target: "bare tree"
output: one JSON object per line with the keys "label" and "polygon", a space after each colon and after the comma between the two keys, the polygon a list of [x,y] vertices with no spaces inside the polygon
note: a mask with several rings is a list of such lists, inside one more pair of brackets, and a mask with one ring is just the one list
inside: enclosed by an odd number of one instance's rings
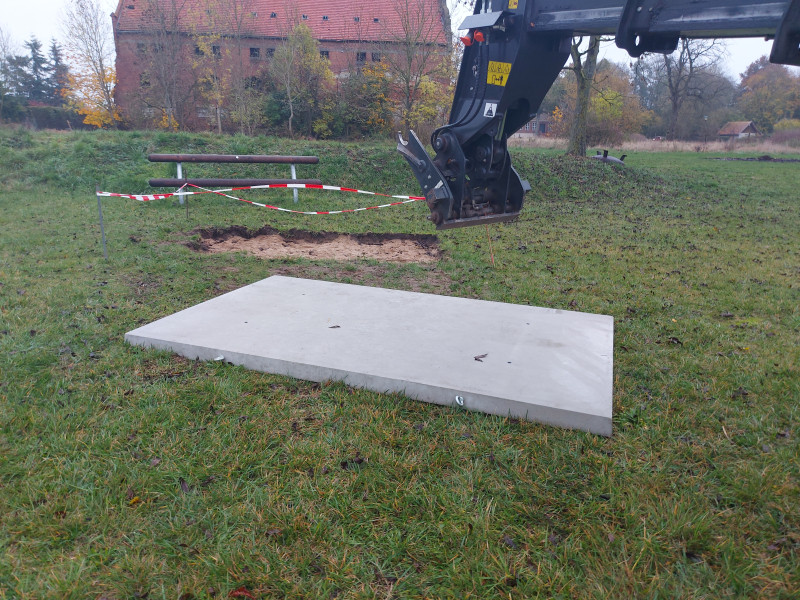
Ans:
{"label": "bare tree", "polygon": [[[441,0],[436,3],[426,0],[393,0],[393,9],[396,14],[400,30],[386,31],[386,41],[382,48],[383,59],[387,63],[389,74],[399,106],[399,117],[405,130],[413,128],[416,110],[420,101],[423,88],[431,81],[447,77],[448,48],[450,24],[449,13],[446,3]],[[443,41],[442,34],[444,30],[448,37]]]}
{"label": "bare tree", "polygon": [[186,18],[193,4],[186,0],[146,0],[145,16],[147,22],[153,24],[145,33],[151,42],[142,45],[142,53],[148,69],[143,73],[139,91],[142,101],[147,105],[161,112],[159,126],[166,129],[176,129],[183,123],[193,105],[192,100],[196,90],[194,75],[187,71],[186,47],[181,30],[181,20]]}
{"label": "bare tree", "polygon": [[73,65],[73,74],[70,78],[70,85],[73,95],[84,108],[82,112],[88,116],[93,113],[99,123],[112,124],[119,120],[114,94],[116,80],[114,66],[114,45],[110,19],[98,0],[73,0],[66,6],[62,27],[68,53]]}
{"label": "bare tree", "polygon": [[567,150],[567,154],[575,156],[585,156],[587,149],[587,128],[590,98],[590,94],[595,75],[601,39],[599,36],[590,36],[586,50],[581,51],[582,37],[574,40],[571,48],[572,66],[568,67],[575,75],[577,87],[575,110],[571,127]]}
{"label": "bare tree", "polygon": [[683,38],[680,42],[676,51],[670,55],[664,55],[658,62],[659,67],[658,71],[667,84],[670,107],[670,116],[667,134],[668,139],[675,139],[681,111],[687,99],[692,98],[700,98],[707,91],[705,87],[698,85],[702,75],[710,71],[716,70],[724,56],[724,45],[718,40],[696,40]]}
{"label": "bare tree", "polygon": [[[250,75],[251,69],[249,64],[250,56],[244,41],[253,30],[258,18],[256,0],[206,0],[206,11],[212,31],[225,36],[225,40],[229,42],[225,51],[224,76],[226,80],[224,104],[229,108],[232,120],[239,124],[242,133],[252,133],[253,123],[259,120],[251,105],[258,101]],[[217,126],[221,127],[220,119]]]}
{"label": "bare tree", "polygon": [[9,33],[0,28],[0,121],[2,118],[2,114],[5,97],[10,91],[9,72],[9,58],[15,50],[13,41]]}

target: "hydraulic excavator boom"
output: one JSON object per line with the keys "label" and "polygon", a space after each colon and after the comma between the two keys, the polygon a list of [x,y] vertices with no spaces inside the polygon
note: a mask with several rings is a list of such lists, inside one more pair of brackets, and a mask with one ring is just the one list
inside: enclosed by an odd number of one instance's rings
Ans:
{"label": "hydraulic excavator boom", "polygon": [[615,35],[616,45],[637,57],[646,52],[672,53],[681,38],[774,37],[770,59],[773,63],[800,65],[800,0],[477,0],[473,15],[466,18],[459,29],[466,30],[464,52],[448,124],[434,131],[430,142],[436,154],[432,159],[412,130],[407,142],[399,135],[398,151],[407,159],[425,195],[433,223],[440,229],[511,220],[518,215],[529,186],[512,167],[506,140],[532,118],[569,57],[572,37],[584,35]]}

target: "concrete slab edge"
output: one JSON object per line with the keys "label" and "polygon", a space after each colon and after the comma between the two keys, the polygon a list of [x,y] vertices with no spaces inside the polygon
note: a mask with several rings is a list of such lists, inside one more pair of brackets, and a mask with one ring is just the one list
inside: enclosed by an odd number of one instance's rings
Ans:
{"label": "concrete slab edge", "polygon": [[[140,336],[130,332],[125,335],[125,341],[135,346],[170,351],[191,360],[213,361],[221,355],[225,362],[250,369],[310,381],[341,381],[347,385],[380,393],[399,393],[413,400],[468,410],[474,410],[503,417],[511,417],[552,426],[583,431],[608,437],[612,436],[612,418],[601,415],[594,415],[503,399],[425,384],[404,381],[373,375],[368,375],[316,365],[306,365],[290,361],[247,354]],[[463,396],[464,407],[457,406],[456,395]]]}

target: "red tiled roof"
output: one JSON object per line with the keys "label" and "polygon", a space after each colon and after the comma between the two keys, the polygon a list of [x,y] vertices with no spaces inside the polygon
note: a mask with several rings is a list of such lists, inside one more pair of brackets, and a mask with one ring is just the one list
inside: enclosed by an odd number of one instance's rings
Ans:
{"label": "red tiled roof", "polygon": [[[402,34],[401,15],[397,7],[406,3],[381,0],[354,2],[350,0],[281,0],[245,0],[238,5],[246,7],[242,31],[246,36],[283,38],[295,23],[306,23],[317,40],[388,41]],[[207,8],[216,5],[225,6],[231,0],[186,0],[176,3],[172,0],[120,0],[115,15],[117,19],[117,30],[123,32],[137,32],[151,30],[156,26],[159,12],[147,9],[155,2],[161,7],[161,14],[166,14],[174,3],[180,6],[178,30],[184,33],[204,33],[233,34],[233,28],[224,24],[229,20],[224,17],[215,19],[217,23],[212,25],[212,11]],[[412,0],[407,4],[414,9],[424,11],[427,32],[426,40],[446,44],[447,36],[440,11],[440,0]],[[224,10],[216,14],[226,15]]]}
{"label": "red tiled roof", "polygon": [[752,128],[752,133],[759,133],[752,121],[738,121],[736,122],[728,122],[720,129],[717,135],[721,136],[730,135],[739,135],[745,132],[749,127]]}

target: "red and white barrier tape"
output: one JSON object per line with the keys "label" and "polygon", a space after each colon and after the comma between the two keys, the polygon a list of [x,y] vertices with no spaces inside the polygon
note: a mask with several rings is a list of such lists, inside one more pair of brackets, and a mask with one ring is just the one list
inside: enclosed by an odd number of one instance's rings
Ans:
{"label": "red and white barrier tape", "polygon": [[[310,184],[297,184],[283,183],[230,188],[213,190],[187,183],[175,192],[164,194],[138,195],[113,193],[98,191],[96,196],[103,197],[113,197],[133,199],[143,202],[166,199],[171,197],[206,194],[211,193],[264,208],[284,212],[307,215],[324,215],[348,213],[385,208],[425,200],[425,197],[411,196],[391,195],[337,186]],[[266,189],[271,188],[306,189],[314,189],[356,193],[382,197],[399,199],[401,201],[374,206],[328,211],[301,211],[283,208],[248,200],[231,195],[225,192],[245,190]],[[201,191],[183,191],[188,186]]]}

